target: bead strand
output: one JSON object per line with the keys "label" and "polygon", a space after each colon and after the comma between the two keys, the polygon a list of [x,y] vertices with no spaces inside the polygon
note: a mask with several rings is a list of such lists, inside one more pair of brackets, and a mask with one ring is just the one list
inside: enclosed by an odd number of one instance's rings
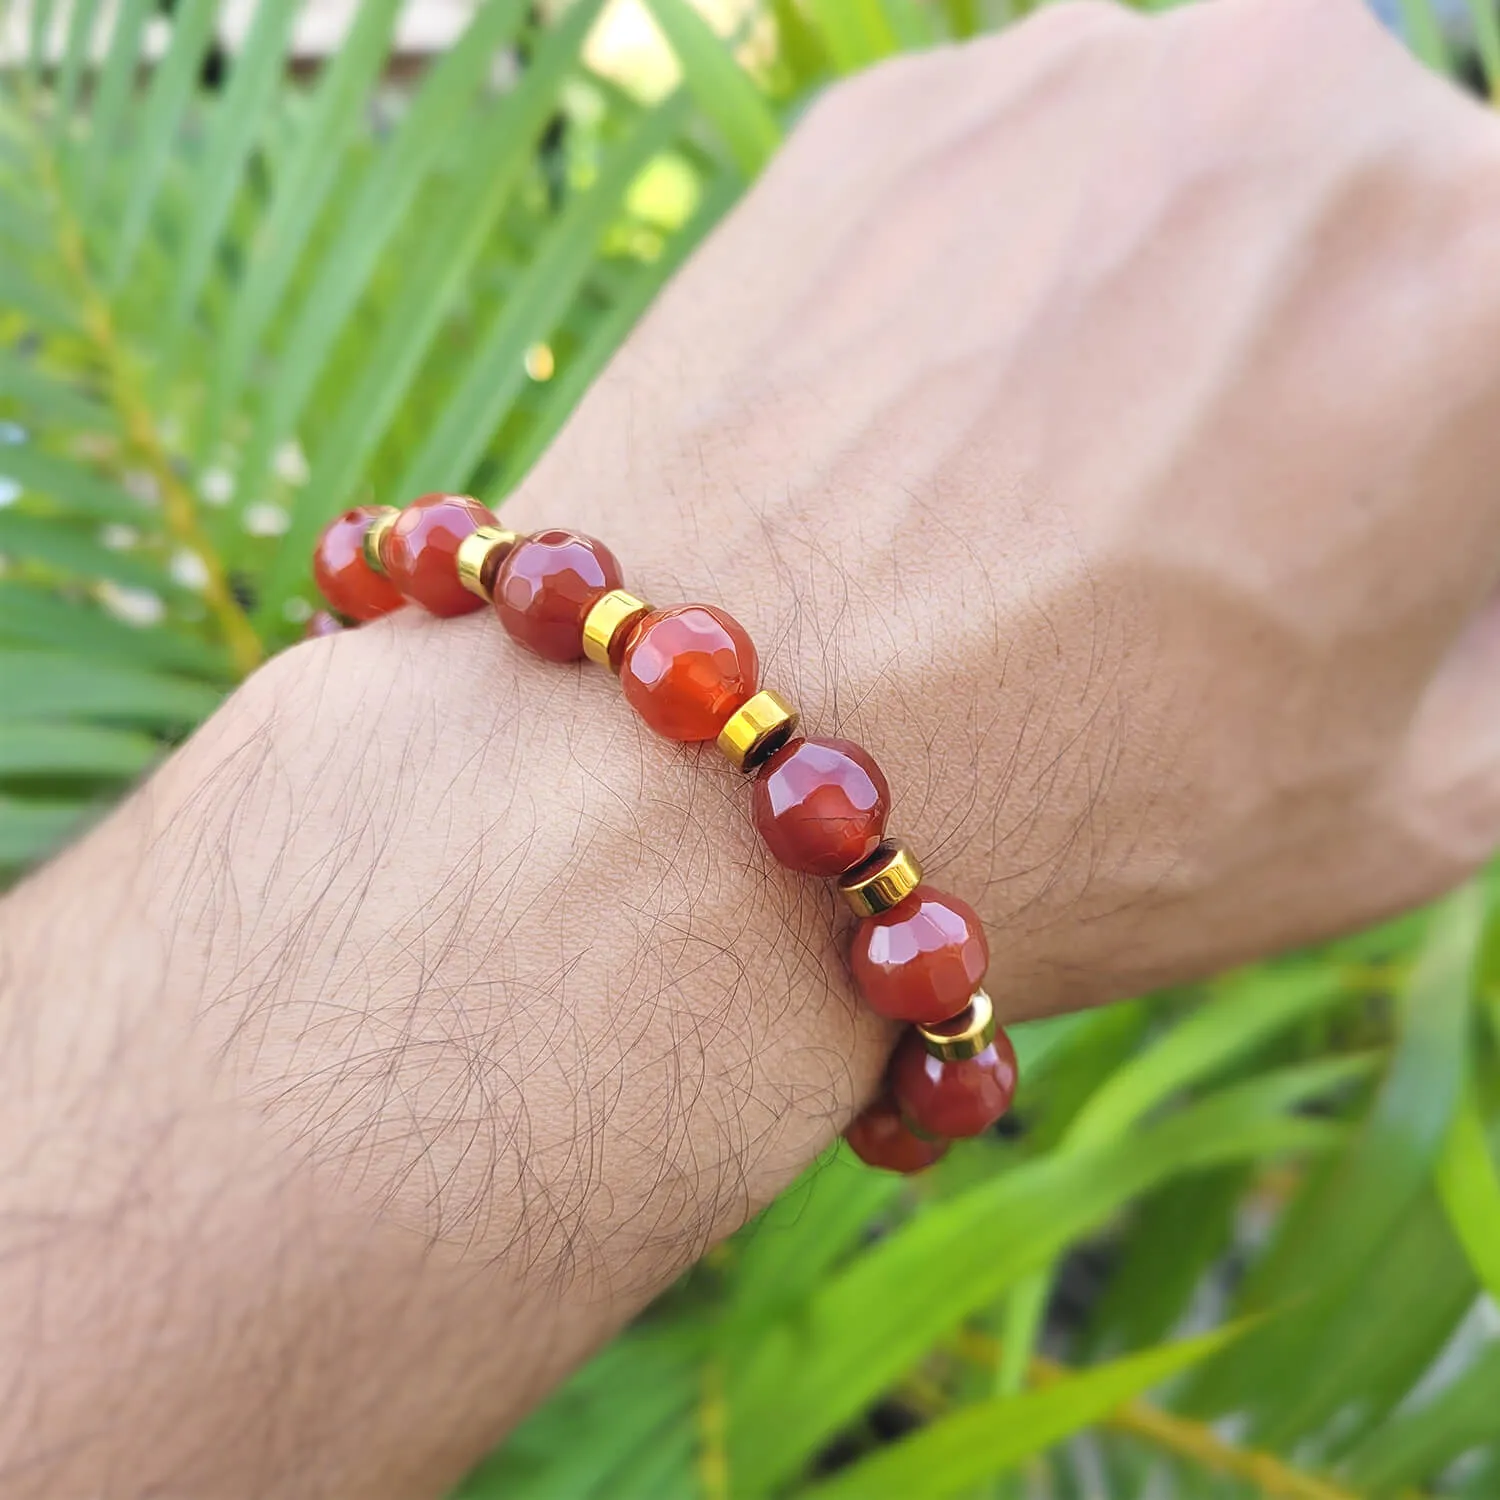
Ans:
{"label": "bead strand", "polygon": [[[891,789],[869,751],[843,738],[800,736],[798,711],[758,682],[759,658],[747,631],[724,610],[701,603],[659,609],[627,592],[615,554],[594,538],[558,528],[523,536],[504,530],[486,507],[466,495],[430,494],[399,511],[386,507],[349,510],[326,527],[314,554],[314,574],[331,608],[354,622],[378,618],[409,600],[442,617],[464,614],[491,604],[510,637],[535,654],[557,663],[588,659],[616,673],[627,701],[654,732],[682,744],[715,741],[730,763],[753,778],[751,818],[773,858],[790,870],[832,879],[858,920],[848,953],[851,972],[863,999],[882,1017],[911,1024],[892,1055],[882,1094],[851,1123],[845,1137],[862,1160],[894,1171],[917,1171],[939,1159],[952,1138],[981,1134],[1005,1114],[1018,1081],[1015,1055],[982,985],[990,955],[979,916],[965,902],[925,884],[917,856],[885,833]],[[321,635],[337,623],[319,614],[308,630]]]}

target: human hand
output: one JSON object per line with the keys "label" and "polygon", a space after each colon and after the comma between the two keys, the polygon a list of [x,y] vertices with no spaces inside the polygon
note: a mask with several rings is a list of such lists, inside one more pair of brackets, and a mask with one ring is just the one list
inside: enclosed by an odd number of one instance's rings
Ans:
{"label": "human hand", "polygon": [[1006,37],[940,56],[906,58],[825,97],[743,212],[673,286],[513,505],[514,515],[565,517],[665,559],[675,587],[728,600],[762,633],[767,680],[793,686],[809,720],[872,746],[898,792],[894,825],[917,836],[951,888],[975,897],[996,938],[991,984],[1012,1018],[1115,997],[1343,930],[1431,896],[1480,863],[1500,838],[1500,363],[1492,356],[1500,320],[1500,134],[1487,114],[1418,69],[1352,2],[1235,0],[1148,23],[1113,6],[1060,6]]}
{"label": "human hand", "polygon": [[[1433,892],[1481,859],[1500,829],[1494,473],[1500,318],[1500,143],[1487,117],[1414,69],[1350,3],[1230,0],[1154,22],[1069,6],[993,42],[899,62],[830,95],[732,221],[674,285],[505,512],[509,525],[573,524],[610,542],[640,594],[721,602],[758,638],[766,681],[797,700],[810,727],[860,740],[882,761],[897,797],[891,823],[991,925],[991,990],[1010,1019],[1110,997],[1350,925]],[[527,661],[480,616],[455,623],[404,617],[292,652],[257,677],[130,806],[1,907],[13,1041],[0,1053],[11,1200],[59,1229],[0,1258],[0,1348],[25,1351],[14,1472],[43,1493],[84,1493],[123,1472],[159,1493],[411,1493],[452,1476],[568,1366],[829,1142],[878,1077],[888,1033],[848,999],[833,902],[765,861],[745,826],[743,785],[713,758],[651,741],[599,675]]]}

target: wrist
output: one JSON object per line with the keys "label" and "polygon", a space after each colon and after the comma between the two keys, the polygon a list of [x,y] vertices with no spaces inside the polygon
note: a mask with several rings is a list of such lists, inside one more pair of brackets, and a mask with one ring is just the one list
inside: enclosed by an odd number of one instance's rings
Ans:
{"label": "wrist", "polygon": [[[259,673],[143,791],[8,909],[35,955],[76,951],[59,931],[92,912],[91,945],[66,972],[27,975],[26,992],[64,1059],[86,1038],[101,1058],[88,1083],[119,1149],[108,1167],[117,1190],[157,1148],[129,1119],[139,1096],[179,1122],[154,1211],[152,1258],[175,1255],[171,1223],[216,1221],[223,1229],[196,1265],[195,1296],[213,1321],[247,1315],[294,1352],[327,1319],[329,1380],[349,1380],[372,1411],[440,1400],[405,1430],[483,1421],[482,1436],[453,1436],[460,1465],[491,1432],[496,1413],[514,1413],[713,1241],[739,1224],[833,1138],[878,1075],[888,1037],[846,991],[832,894],[770,867],[749,831],[743,781],[714,755],[671,748],[639,728],[602,675],[526,661],[483,618],[440,624],[404,618],[292,652]],[[319,1451],[380,1450],[359,1419],[322,1400],[328,1422],[348,1424]],[[172,1272],[140,1262],[119,1265],[120,1286]],[[112,1037],[129,1032],[133,1066],[108,1065]],[[101,1351],[84,1404],[97,1402],[112,1359]],[[131,1350],[172,1332],[157,1324],[132,1330]],[[46,1184],[66,1212],[69,1181]]]}
{"label": "wrist", "polygon": [[[430,1206],[428,1188],[381,1201],[410,1230],[468,1239],[474,1231],[454,1205],[487,1222],[491,1250],[513,1234],[571,1239],[582,1228],[616,1253],[651,1222],[672,1225],[644,1236],[667,1261],[688,1259],[750,1212],[829,1141],[878,1073],[886,1029],[862,1015],[849,994],[837,937],[845,921],[830,892],[781,873],[761,854],[747,818],[747,786],[713,754],[667,745],[637,726],[604,674],[530,662],[482,616],[453,623],[403,619],[291,655],[267,670],[173,766],[152,805],[155,845],[192,849],[191,866],[154,881],[164,897],[152,920],[197,932],[205,963],[189,962],[172,987],[209,1003],[195,1022],[226,1055],[238,1090],[276,1100],[300,1143],[336,1167],[352,1141],[380,1137],[382,1162],[359,1161],[372,1183],[410,1180],[416,1153],[453,1200]],[[558,1223],[543,1227],[536,1202],[521,1225],[509,1210],[528,1175],[558,1207]],[[412,1126],[408,1142],[382,1122],[394,1094]],[[202,811],[225,781],[235,790],[219,815]],[[670,1191],[675,1204],[664,1220],[644,1199]],[[177,894],[190,889],[207,898],[186,913]],[[229,910],[223,871],[233,871],[236,909]],[[294,784],[287,768],[317,768]],[[249,780],[231,767],[257,762]]]}

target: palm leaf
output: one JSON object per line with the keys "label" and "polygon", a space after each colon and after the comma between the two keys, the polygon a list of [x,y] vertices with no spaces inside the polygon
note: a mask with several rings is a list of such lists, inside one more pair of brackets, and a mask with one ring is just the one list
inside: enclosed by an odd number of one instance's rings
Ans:
{"label": "palm leaf", "polygon": [[1326,1181],[1304,1195],[1283,1226],[1278,1242],[1246,1284],[1241,1307],[1253,1312],[1319,1289],[1326,1295],[1296,1318],[1267,1326],[1236,1352],[1232,1374],[1223,1362],[1207,1370],[1196,1404],[1212,1411],[1254,1404],[1266,1429],[1290,1431],[1300,1423],[1303,1404],[1317,1405],[1323,1365],[1315,1353],[1335,1322],[1359,1315],[1353,1288],[1426,1186],[1459,1099],[1465,1067],[1465,1040],[1485,904],[1477,887],[1469,887],[1439,910],[1403,1000],[1402,1033],[1388,1074],[1360,1134]]}
{"label": "palm leaf", "polygon": [[[391,143],[376,156],[309,282],[275,366],[275,378],[268,389],[235,476],[238,494],[257,497],[265,487],[277,448],[297,431],[308,400],[336,342],[386,248],[432,168],[450,151],[499,44],[512,36],[525,11],[521,0],[495,0],[479,10],[461,42],[431,71]],[[305,517],[297,535],[299,567],[309,533]],[[340,509],[340,496],[323,498],[324,515]],[[282,577],[289,575],[292,565],[283,563]]]}
{"label": "palm leaf", "polygon": [[69,11],[65,46],[56,84],[58,119],[65,122],[70,119],[76,106],[80,82],[99,13],[99,0],[72,0]]}
{"label": "palm leaf", "polygon": [[254,351],[264,336],[282,296],[291,282],[341,165],[385,56],[390,29],[402,0],[370,0],[358,8],[353,28],[322,77],[310,105],[296,129],[296,144],[277,174],[272,197],[262,219],[252,227],[241,278],[224,321],[222,342],[210,373],[211,393],[196,451],[203,461],[214,449],[228,410],[240,399]]}
{"label": "palm leaf", "polygon": [[[1290,1103],[1325,1086],[1325,1078],[1292,1072],[1230,1090],[1132,1138],[1032,1162],[930,1210],[822,1287],[792,1325],[767,1338],[733,1377],[731,1445],[737,1482],[754,1491],[790,1476],[837,1428],[911,1365],[936,1340],[1128,1200],[1177,1171],[1330,1146],[1338,1135],[1320,1122],[1290,1120],[1281,1113]],[[944,1264],[946,1273],[938,1281],[922,1276],[922,1266]],[[987,1226],[1011,1226],[999,1244]]]}
{"label": "palm leaf", "polygon": [[603,0],[578,0],[557,27],[545,33],[522,80],[494,113],[451,197],[449,208],[425,240],[425,250],[408,269],[400,292],[383,319],[383,328],[330,427],[293,520],[279,566],[268,577],[265,610],[275,610],[303,573],[300,561],[328,512],[328,498],[345,496],[415,377],[420,365],[521,174],[531,162],[537,137],[553,112],[562,80],[577,66],[579,50]]}
{"label": "palm leaf", "polygon": [[1500,104],[1500,11],[1488,0],[1465,0],[1474,30],[1478,55],[1492,103]]}
{"label": "palm leaf", "polygon": [[[0,863],[14,872],[87,824],[220,702],[235,680],[294,634],[311,532],[346,500],[470,484],[498,503],[543,451],[668,277],[778,147],[784,122],[831,76],[1029,6],[774,0],[725,40],[684,0],[651,0],[649,11],[683,69],[681,94],[653,107],[589,72],[591,9],[488,0],[460,42],[410,86],[382,81],[398,0],[359,5],[344,44],[310,84],[283,72],[291,0],[260,0],[222,88],[201,79],[218,7],[182,0],[165,56],[146,57],[153,0],[30,6],[25,67],[0,79],[0,761]],[[1495,956],[1477,982],[1475,952],[1494,886],[1476,886],[1437,913],[1182,993],[1016,1029],[1026,1084],[1010,1139],[961,1147],[923,1184],[893,1183],[835,1154],[573,1379],[473,1479],[468,1493],[570,1500],[767,1493],[814,1471],[834,1492],[896,1492],[930,1476],[944,1489],[1019,1496],[1016,1476],[989,1480],[1028,1449],[1025,1483],[1053,1495],[1122,1494],[1345,1496],[1410,1488],[1489,1500],[1500,1481],[1495,1355],[1480,1285],[1495,1289],[1497,1078],[1494,1038],[1470,1023],[1476,989],[1496,1015]],[[1267,1319],[1153,1400],[1116,1404],[1122,1372],[1160,1368],[1185,1320],[1222,1334],[1234,1286]],[[1492,83],[1500,66],[1494,9],[1472,0],[1478,56]],[[1196,1415],[1231,1408],[1260,1446],[1240,1449]],[[1114,1366],[1061,1372],[1030,1353],[1045,1342],[1076,1364],[1137,1349]],[[1411,31],[1434,62],[1442,53],[1426,0],[1411,0]],[[1112,1269],[1101,1292],[1082,1274],[1102,1255]],[[879,1426],[892,1416],[916,1434],[893,1444]],[[100,24],[113,32],[96,64],[88,48]],[[1004,1310],[1005,1350],[989,1337]]]}
{"label": "palm leaf", "polygon": [[670,143],[685,122],[686,100],[673,99],[647,113],[615,148],[593,185],[575,198],[542,241],[528,271],[516,282],[476,341],[466,369],[457,379],[441,417],[411,459],[392,493],[397,497],[430,489],[463,488],[504,414],[526,381],[524,358],[527,348],[549,336],[596,262],[601,234],[622,212],[623,199],[631,183],[653,157]]}
{"label": "palm leaf", "polygon": [[1500,1308],[1500,1180],[1487,1138],[1485,1121],[1472,1090],[1468,1090],[1454,1116],[1448,1137],[1437,1164],[1436,1185],[1446,1212],[1476,1274]]}
{"label": "palm leaf", "polygon": [[79,185],[80,206],[92,205],[114,156],[130,106],[134,73],[139,60],[144,29],[154,9],[153,0],[123,0],[114,14],[114,25],[109,35],[102,72],[97,82],[83,157],[82,181]]}
{"label": "palm leaf", "polygon": [[87,814],[76,801],[32,798],[21,800],[0,792],[0,869],[14,871],[51,852],[80,826]]}
{"label": "palm leaf", "polygon": [[886,1448],[831,1479],[798,1492],[812,1500],[907,1500],[916,1494],[930,1500],[966,1493],[979,1481],[1006,1470],[1098,1420],[1132,1396],[1176,1374],[1232,1342],[1240,1331],[1232,1326],[1198,1338],[1155,1349],[1064,1379],[1037,1392],[972,1404],[928,1426],[919,1435]]}
{"label": "palm leaf", "polygon": [[1374,1433],[1349,1464],[1352,1479],[1377,1495],[1393,1494],[1444,1470],[1457,1456],[1495,1443],[1496,1392],[1500,1390],[1500,1343],[1483,1350],[1467,1369],[1440,1391],[1419,1402]]}
{"label": "palm leaf", "polygon": [[682,65],[685,85],[707,118],[716,126],[733,159],[748,178],[760,170],[770,158],[780,141],[782,131],[769,104],[699,14],[686,0],[648,0],[651,13]]}
{"label": "palm leaf", "polygon": [[282,68],[284,47],[300,0],[260,0],[231,75],[229,87],[215,110],[211,130],[200,160],[191,190],[195,208],[175,267],[173,300],[167,314],[170,330],[179,330],[203,288],[248,161],[263,125]]}
{"label": "palm leaf", "polygon": [[[559,431],[584,394],[646,310],[662,285],[723,215],[738,194],[741,184],[724,175],[708,183],[702,202],[685,225],[671,239],[658,260],[639,266],[616,295],[616,300],[592,322],[584,341],[546,388],[546,394],[533,410],[529,424],[514,447],[502,455],[497,478],[487,491],[496,503],[521,479]],[[414,471],[401,490],[406,492],[422,482]]]}
{"label": "palm leaf", "polygon": [[112,249],[108,281],[117,290],[129,274],[146,233],[175,141],[183,127],[184,116],[196,103],[195,84],[211,39],[218,10],[217,0],[184,0],[175,10],[169,47],[162,65],[154,72],[141,124],[141,139],[123,195],[126,211]]}

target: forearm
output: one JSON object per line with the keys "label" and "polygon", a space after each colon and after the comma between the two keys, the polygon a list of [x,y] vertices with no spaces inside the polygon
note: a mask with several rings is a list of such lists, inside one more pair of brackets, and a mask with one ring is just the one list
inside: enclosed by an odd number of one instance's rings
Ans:
{"label": "forearm", "polygon": [[[729,607],[759,644],[763,681],[797,702],[810,729],[860,741],[894,789],[890,825],[989,927],[989,988],[1007,1020],[1105,999],[1362,923],[1461,879],[1500,837],[1494,616],[1496,439],[1495,124],[1411,69],[1357,6],[1210,5],[1151,24],[1083,6],[1052,7],[1008,42],[946,51],[871,74],[815,110],[742,208],[675,282],[503,514],[516,530],[567,523],[617,547],[631,589],[662,604],[700,598]],[[582,1354],[814,1156],[875,1084],[888,1035],[852,1002],[840,958],[842,918],[827,888],[777,870],[751,837],[741,780],[711,753],[669,747],[635,721],[606,673],[530,660],[485,616],[397,619],[300,649],[263,670],[126,808],[1,906],[0,1471],[8,1494],[402,1495],[438,1490]]]}
{"label": "forearm", "polygon": [[5,949],[5,1244],[0,1249],[8,1494],[108,1491],[110,1473],[167,1493],[413,1493],[450,1479],[553,1380],[829,1142],[878,1072],[884,1036],[845,993],[829,894],[770,871],[751,843],[737,777],[712,758],[661,746],[639,733],[603,678],[522,661],[484,619],[439,626],[404,620],[292,654],[253,681],[124,810],[0,907]]}

